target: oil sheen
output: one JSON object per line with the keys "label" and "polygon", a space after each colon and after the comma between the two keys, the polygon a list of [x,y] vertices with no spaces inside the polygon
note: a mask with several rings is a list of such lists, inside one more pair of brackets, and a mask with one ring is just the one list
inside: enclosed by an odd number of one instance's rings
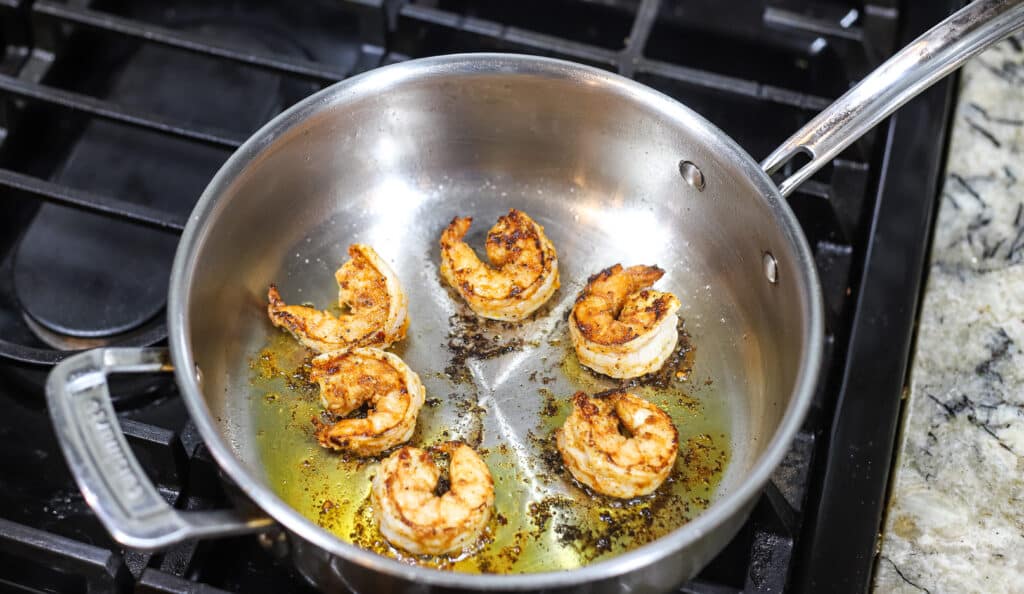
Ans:
{"label": "oil sheen", "polygon": [[[456,344],[487,345],[486,356],[511,357],[533,348],[538,350],[537,367],[515,389],[535,426],[513,440],[488,429],[496,425],[493,399],[481,398],[468,375],[449,368],[445,373],[420,373],[428,392],[411,444],[421,448],[448,439],[463,439],[479,451],[490,468],[495,484],[496,514],[475,547],[457,556],[428,557],[411,555],[389,545],[380,534],[373,519],[370,486],[378,462],[320,448],[314,436],[315,424],[322,417],[317,387],[308,380],[309,353],[285,333],[276,333],[251,361],[251,398],[256,426],[256,439],[268,481],[279,496],[306,517],[346,541],[390,557],[425,566],[469,572],[522,573],[570,569],[613,556],[659,538],[689,521],[709,505],[730,458],[728,410],[714,382],[700,374],[699,355],[680,324],[680,342],[672,360],[657,374],[622,383],[593,373],[580,365],[560,322],[543,342],[512,339],[505,348],[497,337],[515,333],[497,322],[481,321],[469,328],[466,320],[451,320],[455,332],[474,334],[457,338]],[[569,414],[569,399],[576,390],[595,394],[623,387],[658,405],[672,417],[679,431],[680,452],[672,474],[653,495],[620,501],[596,494],[573,480],[563,466],[552,435]],[[475,351],[452,350],[453,367],[473,359]]]}

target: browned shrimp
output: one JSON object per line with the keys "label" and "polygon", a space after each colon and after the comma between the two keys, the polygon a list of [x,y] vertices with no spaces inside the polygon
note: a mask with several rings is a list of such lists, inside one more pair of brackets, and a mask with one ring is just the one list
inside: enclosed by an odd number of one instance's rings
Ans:
{"label": "browned shrimp", "polygon": [[576,479],[600,493],[619,498],[630,498],[648,494],[657,489],[669,475],[678,454],[678,434],[670,416],[650,402],[627,392],[617,392],[601,398],[591,398],[580,392],[573,396],[571,413],[563,425],[556,433],[556,443],[567,468]]}
{"label": "browned shrimp", "polygon": [[521,211],[511,209],[508,214],[501,217],[488,233],[485,248],[490,265],[483,263],[472,248],[463,241],[473,219],[456,217],[444,231],[441,240],[441,275],[463,298],[472,310],[482,317],[499,320],[514,321],[522,320],[546,302],[559,286],[559,279],[557,255],[553,245],[545,235],[542,227]]}
{"label": "browned shrimp", "polygon": [[418,376],[397,355],[373,348],[355,348],[323,354],[313,359],[311,378],[319,384],[322,404],[327,411],[341,418],[367,404],[368,408],[365,418],[342,418],[319,429],[317,435],[320,444],[328,448],[350,451],[361,456],[377,455],[410,439],[425,398],[425,389]]}
{"label": "browned shrimp", "polygon": [[[398,450],[382,462],[372,484],[373,510],[382,534],[392,544],[415,554],[441,554],[460,550],[477,538],[490,519],[494,503],[494,485],[489,469],[477,453],[461,442],[446,442],[427,451],[407,446]],[[449,489],[439,496],[436,492],[441,473],[431,454],[449,456]]]}
{"label": "browned shrimp", "polygon": [[634,266],[624,269],[619,263],[591,277],[572,310],[569,327],[571,339],[581,363],[594,370],[614,378],[632,378],[657,370],[671,354],[678,340],[676,313],[681,304],[673,294],[649,289],[665,272],[655,266]]}
{"label": "browned shrimp", "polygon": [[268,315],[274,325],[286,329],[304,345],[318,352],[325,352],[353,346],[373,346],[385,348],[405,337],[407,326],[407,298],[393,270],[369,245],[353,244],[348,249],[350,259],[336,271],[335,277],[339,287],[339,304],[349,309],[348,313],[337,316],[308,307],[284,304],[275,285],[271,285],[268,291]]}

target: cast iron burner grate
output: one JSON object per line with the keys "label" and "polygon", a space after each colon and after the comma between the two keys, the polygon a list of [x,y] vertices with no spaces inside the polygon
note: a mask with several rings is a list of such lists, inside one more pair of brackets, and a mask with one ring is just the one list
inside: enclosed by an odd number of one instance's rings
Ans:
{"label": "cast iron burner grate", "polygon": [[[154,555],[125,550],[113,543],[83,501],[54,442],[40,387],[48,367],[74,349],[100,344],[149,345],[164,340],[164,296],[174,245],[195,199],[219,164],[259,125],[298,99],[330,83],[383,64],[456,51],[512,51],[560,57],[619,72],[672,95],[703,114],[760,158],[898,47],[953,10],[959,2],[915,3],[892,0],[762,0],[723,8],[717,0],[314,0],[289,9],[272,3],[185,2],[175,3],[2,0],[0,8],[4,53],[0,62],[0,188],[5,200],[0,225],[0,403],[0,585],[21,591],[259,592],[308,590],[304,581],[257,536],[191,543]],[[827,299],[827,371],[804,428],[737,538],[682,592],[862,591],[870,578],[918,292],[944,148],[952,85],[946,81],[919,98],[801,187],[790,201],[812,245]],[[142,395],[120,400],[120,420],[136,452],[167,500],[184,509],[227,506],[220,476],[169,381],[143,381],[114,388],[115,393]]]}

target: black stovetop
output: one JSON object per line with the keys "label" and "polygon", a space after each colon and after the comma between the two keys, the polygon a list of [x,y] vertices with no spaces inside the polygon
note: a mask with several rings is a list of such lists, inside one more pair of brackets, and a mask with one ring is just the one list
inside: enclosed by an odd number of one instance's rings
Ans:
{"label": "black stovetop", "polygon": [[[759,159],[898,47],[950,12],[959,2],[762,0],[727,3],[716,0],[311,0],[301,3],[195,1],[174,3],[2,0],[0,8],[4,53],[0,65],[0,426],[0,585],[21,591],[277,592],[309,589],[295,571],[252,536],[187,544],[157,555],[125,550],[112,542],[82,499],[55,444],[40,385],[50,365],[72,349],[102,344],[147,345],[163,341],[166,282],[178,233],[207,181],[242,139],[287,106],[331,82],[380,65],[430,55],[463,51],[520,51],[579,61],[624,74],[680,99],[731,135]],[[952,102],[952,83],[944,82],[921,96],[800,188],[789,200],[813,247],[827,302],[827,368],[805,426],[742,531],[684,592],[863,591],[872,570],[907,360]],[[158,377],[115,386],[123,429],[161,491],[175,505],[191,509],[225,506],[220,477],[170,382]]]}

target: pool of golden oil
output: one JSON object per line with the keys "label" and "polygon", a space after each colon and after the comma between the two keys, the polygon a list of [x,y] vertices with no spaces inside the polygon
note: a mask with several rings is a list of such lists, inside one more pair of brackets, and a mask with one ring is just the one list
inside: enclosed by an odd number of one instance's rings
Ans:
{"label": "pool of golden oil", "polygon": [[321,415],[318,387],[308,382],[308,365],[314,353],[300,346],[288,335],[281,333],[273,336],[259,353],[251,359],[251,394],[256,431],[256,443],[268,482],[280,497],[304,516],[343,539],[383,555],[426,566],[467,571],[480,571],[473,554],[489,541],[490,526],[476,546],[458,556],[416,556],[392,547],[380,534],[372,514],[370,486],[379,461],[350,456],[321,447],[315,437],[316,425]]}
{"label": "pool of golden oil", "polygon": [[[490,448],[485,456],[498,489],[507,484],[506,501],[495,504],[508,522],[494,533],[495,556],[488,563],[490,571],[519,573],[571,569],[616,555],[666,535],[697,516],[709,506],[730,459],[730,417],[726,401],[716,393],[716,386],[694,365],[696,354],[681,324],[681,340],[675,354],[658,375],[622,382],[594,373],[580,365],[572,346],[563,345],[561,358],[552,365],[548,374],[533,379],[541,403],[539,423],[530,436],[536,460],[527,471],[517,461],[518,453],[507,447]],[[654,403],[671,416],[679,432],[679,456],[669,477],[652,495],[623,500],[603,496],[578,483],[565,469],[554,442],[554,434],[569,414],[571,393],[550,388],[564,386],[566,381],[575,389],[592,395],[623,388]]]}
{"label": "pool of golden oil", "polygon": [[[715,394],[715,385],[700,376],[693,349],[682,331],[679,348],[659,377],[645,377],[624,387],[663,408],[673,419],[679,431],[679,455],[671,476],[653,495],[621,501],[597,494],[575,482],[563,467],[552,436],[569,413],[571,396],[577,389],[594,395],[624,384],[582,368],[566,338],[549,344],[557,354],[542,372],[532,375],[522,388],[535,393],[540,413],[526,444],[492,443],[477,447],[491,471],[495,484],[495,515],[477,543],[458,556],[416,556],[393,547],[380,535],[372,513],[370,484],[378,463],[321,448],[315,438],[315,422],[321,414],[317,387],[309,384],[305,374],[312,354],[284,333],[276,334],[252,360],[252,396],[257,430],[256,439],[268,479],[279,496],[309,519],[347,541],[389,557],[420,565],[465,572],[522,573],[570,569],[624,552],[665,535],[696,516],[709,505],[729,460],[729,417],[724,401]],[[426,407],[454,407],[470,429],[419,426],[411,444],[422,447],[450,437],[479,442],[485,410],[479,407],[471,394],[432,394],[428,391]]]}
{"label": "pool of golden oil", "polygon": [[279,496],[306,517],[339,534],[351,531],[353,527],[353,513],[339,514],[341,510],[357,508],[369,493],[370,465],[355,458],[342,457],[319,446],[315,436],[315,422],[321,415],[318,388],[308,382],[306,367],[313,353],[301,347],[287,334],[275,334],[252,361],[252,397],[257,445],[268,482]]}

